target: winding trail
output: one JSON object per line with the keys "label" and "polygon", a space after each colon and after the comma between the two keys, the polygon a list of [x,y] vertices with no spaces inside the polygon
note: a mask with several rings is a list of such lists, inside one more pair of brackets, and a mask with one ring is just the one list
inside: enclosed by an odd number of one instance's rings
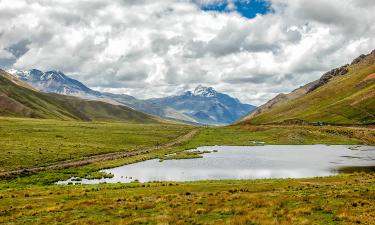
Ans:
{"label": "winding trail", "polygon": [[189,140],[198,133],[199,129],[194,129],[187,133],[178,137],[172,141],[158,146],[154,146],[142,148],[137,150],[126,152],[119,152],[109,153],[97,155],[86,157],[76,160],[68,160],[59,162],[45,166],[28,168],[29,169],[23,169],[4,171],[0,171],[0,177],[8,177],[13,176],[24,173],[33,173],[48,170],[60,170],[62,169],[78,167],[94,163],[103,161],[107,161],[134,156],[151,152],[156,150],[168,148],[181,143]]}

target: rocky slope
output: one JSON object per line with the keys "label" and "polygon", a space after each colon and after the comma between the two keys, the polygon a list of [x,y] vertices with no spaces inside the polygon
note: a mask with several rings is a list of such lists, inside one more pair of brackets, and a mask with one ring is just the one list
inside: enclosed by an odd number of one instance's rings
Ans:
{"label": "rocky slope", "polygon": [[264,104],[255,109],[250,115],[246,116],[243,120],[247,120],[255,117],[258,115],[268,111],[288,102],[304,95],[309,92],[310,89],[315,86],[318,82],[319,81],[314,81],[299,88],[294,90],[290,93],[286,94],[282,93],[279,94],[275,97]]}
{"label": "rocky slope", "polygon": [[375,75],[375,50],[369,54],[360,56],[351,63],[332,70],[322,75],[320,79],[304,86],[286,95],[282,94],[271,100],[264,105],[258,108],[255,112],[244,118],[243,123],[261,124],[274,123],[287,123],[291,121],[302,123],[310,123],[320,121],[327,123],[338,124],[370,124],[375,123]]}

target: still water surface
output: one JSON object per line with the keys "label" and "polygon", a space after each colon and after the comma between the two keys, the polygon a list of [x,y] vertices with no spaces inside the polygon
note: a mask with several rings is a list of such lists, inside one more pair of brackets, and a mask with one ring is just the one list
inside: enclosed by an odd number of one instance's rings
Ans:
{"label": "still water surface", "polygon": [[160,162],[158,159],[146,161],[105,170],[104,172],[114,174],[113,178],[90,180],[83,179],[82,181],[75,182],[70,179],[66,181],[61,181],[57,184],[77,183],[90,184],[105,183],[118,183],[116,182],[127,183],[136,180],[141,182],[160,181],[186,181],[209,180],[229,180],[250,179],[273,178],[302,178],[335,175],[342,171],[355,171],[359,169],[375,170],[375,146],[355,146],[332,145],[267,145],[265,146],[218,146],[200,147],[196,150],[206,150],[210,151],[217,150],[217,152],[203,154],[203,158],[193,159],[171,160],[167,160]]}

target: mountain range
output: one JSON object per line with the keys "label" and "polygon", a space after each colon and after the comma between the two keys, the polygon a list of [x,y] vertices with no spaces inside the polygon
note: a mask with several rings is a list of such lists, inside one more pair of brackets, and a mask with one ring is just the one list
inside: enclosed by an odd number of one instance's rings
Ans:
{"label": "mountain range", "polygon": [[297,89],[288,94],[280,94],[263,105],[259,107],[248,116],[242,120],[241,124],[263,124],[286,123],[308,123],[321,122],[331,124],[375,124],[375,50],[368,54],[359,56],[349,64],[333,69],[323,74],[321,78]]}
{"label": "mountain range", "polygon": [[375,50],[368,54],[359,56],[349,64],[333,69],[323,74],[321,78],[298,88],[287,94],[281,93],[258,108],[254,106],[242,103],[237,99],[217,91],[211,87],[198,86],[195,90],[185,92],[179,95],[144,100],[140,100],[128,95],[121,95],[95,91],[78,81],[73,79],[58,71],[43,72],[38,70],[23,71],[11,70],[7,72],[0,69],[0,115],[7,115],[46,118],[75,119],[86,120],[161,121],[160,117],[192,122],[196,123],[222,125],[234,123],[243,118],[238,124],[310,124],[316,122],[320,122],[328,124],[375,124]]}
{"label": "mountain range", "polygon": [[9,116],[66,120],[97,121],[116,121],[123,122],[146,123],[158,123],[162,121],[159,118],[140,112],[134,110],[128,107],[120,105],[115,105],[100,101],[86,100],[77,97],[48,93],[43,93],[39,91],[8,73],[6,71],[0,70],[0,116]]}
{"label": "mountain range", "polygon": [[164,109],[159,107],[150,105],[129,95],[121,94],[102,93],[91,89],[82,83],[65,75],[59,71],[51,71],[43,72],[37,69],[27,70],[16,70],[12,69],[7,71],[8,72],[20,80],[30,85],[36,89],[42,92],[73,96],[85,99],[101,101],[116,105],[124,105],[136,110],[146,113],[166,118],[171,118],[179,120],[187,120],[183,115],[168,109]]}
{"label": "mountain range", "polygon": [[122,105],[127,106],[135,110],[164,118],[196,123],[217,125],[230,124],[242,118],[256,108],[254,105],[243,104],[237,99],[231,97],[225,94],[220,93],[209,87],[198,86],[193,92],[189,91],[181,95],[157,99],[141,100],[137,99],[132,96],[123,94],[115,94],[103,92],[99,92],[91,89],[80,82],[71,78],[59,71],[49,71],[45,72],[35,69],[24,71],[11,69],[7,71],[20,80],[25,82],[38,90],[48,93],[54,93],[64,95],[74,96],[85,99],[101,101],[116,105]]}
{"label": "mountain range", "polygon": [[257,107],[247,104],[242,104],[239,100],[218,92],[211,87],[205,87],[200,85],[193,91],[188,91],[180,95],[163,98],[156,98],[147,100],[148,103],[159,105],[159,106],[172,108],[192,118],[199,123],[208,124],[230,124],[247,115]]}

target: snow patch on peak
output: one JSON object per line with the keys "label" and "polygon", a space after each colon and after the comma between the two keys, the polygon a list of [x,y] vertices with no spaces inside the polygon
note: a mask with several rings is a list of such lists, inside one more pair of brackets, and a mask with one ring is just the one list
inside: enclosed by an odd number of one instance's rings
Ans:
{"label": "snow patch on peak", "polygon": [[211,87],[207,87],[200,85],[198,85],[195,89],[193,93],[194,96],[209,97],[215,97],[217,96],[217,92]]}
{"label": "snow patch on peak", "polygon": [[10,74],[11,74],[17,78],[24,81],[29,80],[32,75],[30,71],[22,70],[12,69],[10,69],[6,71]]}
{"label": "snow patch on peak", "polygon": [[29,70],[24,70],[10,69],[6,71],[19,79],[23,80],[24,81],[35,80],[39,80],[40,78],[43,74],[43,72],[35,69]]}
{"label": "snow patch on peak", "polygon": [[67,80],[67,78],[62,72],[58,71],[48,71],[42,74],[44,75],[41,76],[41,80],[53,80],[62,81]]}
{"label": "snow patch on peak", "polygon": [[87,96],[91,98],[93,96],[97,97],[102,95],[101,94],[87,87],[83,84],[76,80],[70,78],[60,71],[53,70],[45,72],[35,69],[30,70],[26,71],[18,70],[13,69],[8,71],[19,79],[24,81],[28,83],[35,88],[39,90],[44,92],[62,94],[66,95],[83,96]]}
{"label": "snow patch on peak", "polygon": [[18,73],[19,71],[20,70],[13,69],[9,69],[7,70],[6,71],[6,72],[12,74],[13,75]]}

